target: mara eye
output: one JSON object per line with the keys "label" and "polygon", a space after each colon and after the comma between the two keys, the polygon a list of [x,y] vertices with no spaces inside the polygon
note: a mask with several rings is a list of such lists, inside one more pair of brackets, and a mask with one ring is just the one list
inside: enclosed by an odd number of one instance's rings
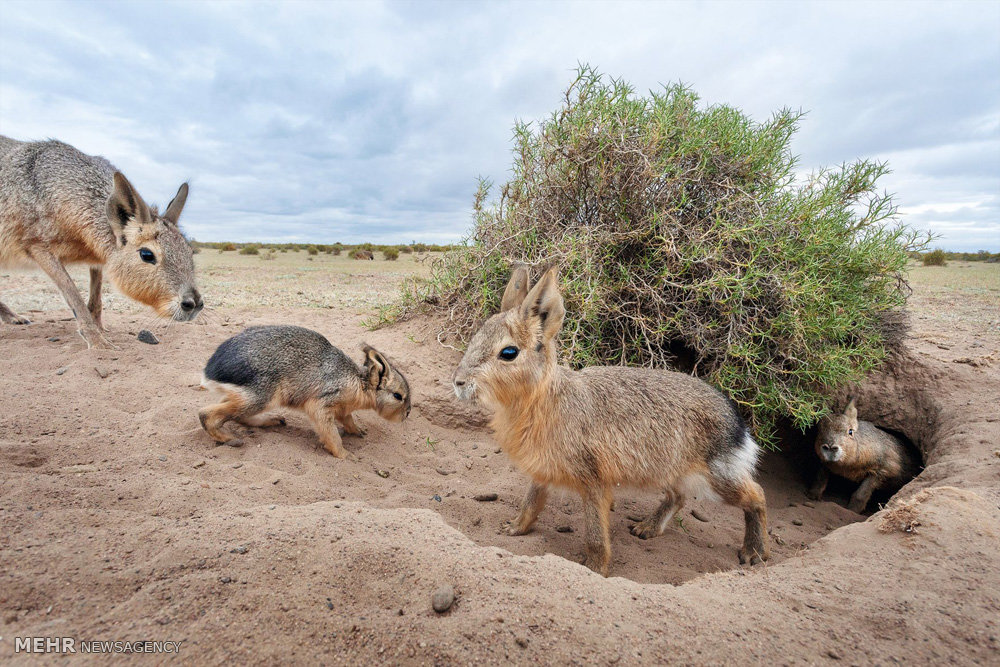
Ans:
{"label": "mara eye", "polygon": [[403,398],[401,394],[397,392],[398,393],[393,393],[393,398],[398,401],[402,401]]}
{"label": "mara eye", "polygon": [[146,248],[140,248],[139,253],[140,257],[144,262],[152,264],[156,264],[156,257],[152,251]]}
{"label": "mara eye", "polygon": [[502,349],[499,354],[499,358],[506,361],[510,361],[514,360],[518,356],[519,349],[513,346],[509,346]]}
{"label": "mara eye", "polygon": [[853,428],[849,428],[848,433],[849,436],[853,436],[854,431]]}

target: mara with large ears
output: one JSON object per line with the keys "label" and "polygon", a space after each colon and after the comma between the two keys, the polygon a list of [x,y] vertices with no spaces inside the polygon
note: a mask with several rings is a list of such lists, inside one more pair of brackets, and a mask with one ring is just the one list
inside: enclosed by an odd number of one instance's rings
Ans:
{"label": "mara with large ears", "polygon": [[[47,273],[58,286],[78,321],[80,333],[91,347],[112,347],[103,332],[101,287],[105,268],[112,282],[128,296],[154,308],[162,316],[180,320],[192,320],[204,305],[195,283],[192,250],[177,226],[189,190],[183,183],[163,214],[148,206],[129,181],[104,158],[86,155],[59,141],[21,142],[0,136],[0,266],[34,262]],[[75,263],[90,265],[90,300],[85,303],[64,266]],[[11,324],[28,324],[28,319],[18,316],[0,302],[0,321]]]}
{"label": "mara with large ears", "polygon": [[827,485],[830,472],[860,484],[849,501],[848,508],[861,514],[867,506],[874,491],[881,489],[895,492],[919,472],[919,464],[900,440],[867,421],[859,420],[856,402],[852,397],[842,414],[834,413],[823,418],[819,423],[814,448],[822,464],[807,495],[817,500],[821,499]]}
{"label": "mara with large ears", "polygon": [[574,489],[584,500],[586,532],[585,565],[606,576],[612,559],[608,517],[614,489],[622,484],[665,491],[664,501],[652,515],[630,528],[634,536],[644,539],[660,535],[688,496],[702,494],[744,509],[745,539],[738,553],[740,562],[756,563],[769,558],[764,492],[754,479],[758,448],[731,401],[709,385],[686,374],[641,368],[591,367],[578,372],[557,364],[556,338],[562,326],[565,310],[555,268],[548,271],[530,288],[528,267],[517,266],[502,297],[501,311],[488,319],[473,337],[453,377],[455,392],[462,399],[477,399],[495,412],[491,424],[500,445],[532,482],[509,533],[519,535],[531,530],[546,501],[550,486]]}

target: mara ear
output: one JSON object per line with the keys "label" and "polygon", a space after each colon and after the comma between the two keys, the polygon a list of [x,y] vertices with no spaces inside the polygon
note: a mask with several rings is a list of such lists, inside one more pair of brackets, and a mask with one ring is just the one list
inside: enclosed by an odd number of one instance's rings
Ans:
{"label": "mara ear", "polygon": [[850,428],[857,429],[858,415],[855,400],[852,398],[849,402],[843,414],[849,419]]}
{"label": "mara ear", "polygon": [[390,371],[390,367],[388,362],[382,354],[370,346],[364,344],[363,349],[365,356],[364,366],[367,372],[369,384],[371,389],[376,389],[384,387],[387,382]]}
{"label": "mara ear", "polygon": [[557,270],[553,268],[548,270],[529,292],[522,303],[520,313],[525,320],[538,319],[540,323],[543,343],[548,343],[561,329],[565,312],[562,296],[559,292]]}
{"label": "mara ear", "polygon": [[187,183],[183,183],[179,188],[176,195],[171,201],[162,217],[175,225],[177,225],[180,214],[185,204],[189,189]]}
{"label": "mara ear", "polygon": [[125,241],[124,231],[133,219],[140,225],[151,221],[152,217],[148,207],[128,180],[121,172],[115,172],[113,178],[113,190],[106,204],[106,213],[116,238],[124,245]]}
{"label": "mara ear", "polygon": [[528,292],[528,284],[529,276],[527,264],[516,264],[513,269],[510,279],[505,289],[502,299],[500,312],[505,312],[520,305],[524,300]]}

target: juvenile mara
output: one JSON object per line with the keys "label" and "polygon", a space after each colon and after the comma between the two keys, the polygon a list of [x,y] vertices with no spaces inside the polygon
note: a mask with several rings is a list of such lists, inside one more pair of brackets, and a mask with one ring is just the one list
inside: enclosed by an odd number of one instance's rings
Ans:
{"label": "juvenile mara", "polygon": [[[188,185],[183,183],[163,214],[147,206],[128,180],[104,158],[86,155],[61,141],[21,142],[0,135],[0,267],[36,264],[55,282],[76,317],[80,333],[90,347],[113,347],[103,334],[101,292],[103,272],[105,267],[112,282],[126,295],[154,308],[160,315],[182,321],[194,319],[204,304],[195,284],[192,250],[178,228],[178,220],[188,194]],[[90,265],[90,299],[86,304],[65,268],[68,263]],[[8,324],[29,324],[27,319],[16,314],[0,301],[0,320]]]}
{"label": "juvenile mara", "polygon": [[404,421],[411,409],[409,386],[405,378],[379,351],[364,345],[365,361],[361,368],[319,333],[298,326],[253,326],[223,342],[207,362],[202,382],[204,387],[221,391],[225,396],[223,402],[202,409],[199,414],[202,426],[217,442],[237,446],[243,444],[221,428],[226,421],[233,420],[252,426],[272,426],[286,423],[280,416],[261,413],[269,409],[285,407],[300,410],[309,417],[325,449],[339,459],[346,455],[337,427],[338,422],[348,434],[363,435],[352,417],[352,411],[371,408],[388,421]]}
{"label": "juvenile mara", "polygon": [[529,532],[543,508],[551,485],[577,490],[584,500],[586,535],[586,566],[606,576],[610,562],[609,512],[614,488],[621,485],[659,489],[665,497],[656,512],[631,528],[633,534],[644,539],[662,534],[672,516],[681,508],[687,495],[706,494],[744,510],[745,534],[738,560],[755,564],[769,558],[764,490],[754,480],[758,448],[730,400],[706,383],[683,373],[640,368],[592,367],[578,372],[557,364],[556,337],[561,328],[565,311],[554,269],[547,272],[529,292],[527,268],[517,266],[503,295],[501,312],[488,319],[473,338],[453,378],[455,392],[461,399],[476,399],[495,411],[491,424],[500,445],[532,483],[509,532],[515,536]]}
{"label": "juvenile mara", "polygon": [[860,484],[850,499],[848,508],[857,513],[863,512],[867,506],[873,492],[878,489],[894,491],[899,489],[918,473],[918,464],[899,440],[866,421],[859,420],[855,402],[852,398],[843,414],[831,414],[821,420],[815,443],[815,450],[823,464],[808,495],[816,500],[820,500],[828,482],[830,472]]}

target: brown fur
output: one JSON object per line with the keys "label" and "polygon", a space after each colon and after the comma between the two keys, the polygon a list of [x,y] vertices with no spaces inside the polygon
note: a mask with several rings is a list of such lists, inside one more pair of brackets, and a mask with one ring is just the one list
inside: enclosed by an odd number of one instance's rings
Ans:
{"label": "brown fur", "polygon": [[224,400],[199,412],[202,425],[212,438],[222,444],[239,445],[243,443],[221,428],[226,421],[235,420],[248,425],[266,426],[283,424],[285,420],[266,414],[269,410],[284,408],[299,410],[309,418],[324,448],[339,459],[346,455],[337,426],[342,426],[346,434],[364,435],[351,414],[357,410],[372,409],[389,421],[401,421],[407,417],[411,408],[409,387],[404,377],[380,352],[369,346],[364,346],[365,362],[360,368],[340,350],[334,347],[320,333],[293,326],[251,327],[222,343],[206,365],[202,386],[224,392]]}
{"label": "brown fur", "polygon": [[[554,270],[545,274],[529,293],[527,268],[517,266],[502,299],[502,312],[490,318],[473,338],[453,379],[459,398],[476,398],[495,411],[491,424],[499,444],[521,470],[531,477],[533,483],[509,532],[516,534],[528,533],[545,503],[548,486],[567,487],[580,493],[585,504],[587,566],[606,575],[611,561],[608,516],[614,487],[621,485],[661,489],[666,498],[655,514],[631,529],[642,539],[662,534],[671,516],[683,505],[685,494],[702,491],[744,509],[748,524],[739,560],[755,563],[768,558],[764,493],[752,477],[758,451],[738,414],[726,398],[701,380],[679,373],[620,367],[593,367],[577,372],[557,364],[556,338],[565,313]],[[515,359],[501,358],[507,348],[518,350]]]}
{"label": "brown fur", "polygon": [[[91,347],[113,347],[102,333],[101,287],[105,269],[110,279],[124,294],[154,308],[162,316],[184,321],[194,318],[203,304],[194,282],[194,268],[191,249],[176,225],[189,190],[184,183],[163,215],[145,204],[128,180],[103,158],[88,156],[61,142],[21,142],[0,136],[0,266],[37,264],[56,283],[77,319],[81,334]],[[86,305],[66,270],[66,264],[90,264],[90,291]],[[29,324],[0,302],[0,320],[13,324]],[[153,262],[142,260],[142,253],[152,253]]]}
{"label": "brown fur", "polygon": [[860,513],[864,511],[874,491],[880,489],[894,491],[900,488],[916,474],[918,465],[901,441],[868,422],[859,420],[855,401],[851,400],[843,414],[830,415],[821,420],[815,443],[815,450],[823,464],[808,495],[819,501],[826,487],[830,472],[861,484],[852,496],[848,506],[853,511]]}

